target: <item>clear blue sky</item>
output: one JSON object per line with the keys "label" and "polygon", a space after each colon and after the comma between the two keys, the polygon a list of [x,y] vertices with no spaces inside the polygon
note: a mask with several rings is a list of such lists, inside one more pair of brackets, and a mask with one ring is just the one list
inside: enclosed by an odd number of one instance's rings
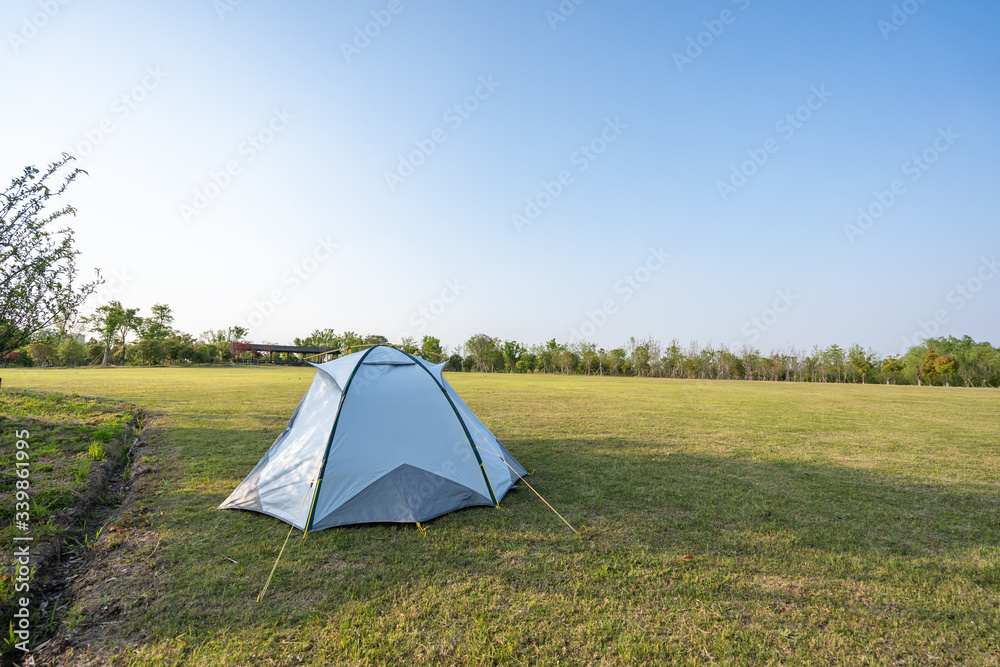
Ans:
{"label": "clear blue sky", "polygon": [[398,337],[434,334],[452,348],[478,332],[529,343],[582,336],[608,348],[633,336],[776,348],[858,343],[892,354],[923,331],[1000,342],[1000,243],[996,199],[1000,149],[1000,6],[967,0],[802,2],[531,2],[447,3],[408,0],[343,3],[207,0],[149,3],[8,0],[1,9],[0,175],[12,179],[24,165],[48,163],[67,149],[88,172],[65,198],[81,211],[72,221],[85,273],[98,266],[109,281],[102,295],[142,309],[163,301],[173,307],[178,328],[194,333],[248,321],[254,340],[283,343],[321,327]]}

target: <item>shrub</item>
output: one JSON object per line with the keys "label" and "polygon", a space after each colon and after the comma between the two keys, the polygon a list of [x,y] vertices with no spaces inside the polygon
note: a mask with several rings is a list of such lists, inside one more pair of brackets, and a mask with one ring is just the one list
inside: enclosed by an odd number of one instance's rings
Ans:
{"label": "shrub", "polygon": [[90,446],[88,450],[88,454],[91,459],[95,461],[102,461],[105,456],[105,451],[101,442],[95,441]]}
{"label": "shrub", "polygon": [[116,423],[105,423],[107,424],[102,424],[96,428],[94,436],[98,442],[107,443],[112,441],[123,434],[123,425]]}

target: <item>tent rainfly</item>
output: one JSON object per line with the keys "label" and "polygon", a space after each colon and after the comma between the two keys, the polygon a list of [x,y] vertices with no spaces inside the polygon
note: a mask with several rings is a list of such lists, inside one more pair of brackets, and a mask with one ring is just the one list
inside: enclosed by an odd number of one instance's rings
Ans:
{"label": "tent rainfly", "polygon": [[495,506],[526,471],[481,422],[442,376],[444,364],[436,365],[394,348],[378,346],[315,366],[317,370],[311,386],[295,410],[287,426],[253,470],[221,505],[219,509],[244,509],[268,514],[307,532],[343,525],[375,522],[420,523],[461,508],[473,506]]}

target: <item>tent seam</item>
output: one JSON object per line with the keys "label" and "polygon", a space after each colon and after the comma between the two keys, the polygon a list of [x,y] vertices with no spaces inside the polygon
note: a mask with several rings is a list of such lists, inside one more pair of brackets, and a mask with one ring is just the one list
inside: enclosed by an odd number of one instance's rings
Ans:
{"label": "tent seam", "polygon": [[499,502],[496,496],[491,482],[485,469],[484,463],[478,451],[477,447],[465,422],[456,406],[447,391],[430,370],[425,366],[413,355],[403,350],[398,350],[415,361],[417,366],[421,368],[430,376],[432,380],[439,388],[451,407],[463,429],[472,450],[478,462],[492,500],[495,506],[499,508]]}
{"label": "tent seam", "polygon": [[[319,495],[331,447],[342,412],[345,400],[354,378],[366,358],[377,346],[368,349],[361,357],[353,370],[344,386],[338,408],[337,416],[336,416],[329,435],[321,465],[315,491],[303,532],[305,536],[308,532],[313,522],[315,506]],[[334,384],[337,384],[334,379]],[[328,376],[330,375],[324,371]]]}
{"label": "tent seam", "polygon": [[322,371],[333,383],[335,386],[343,392],[343,390],[332,374],[321,366],[321,365],[310,362],[305,362],[312,366],[318,371]]}
{"label": "tent seam", "polygon": [[[425,470],[411,464],[403,463],[389,471],[382,476],[374,480],[347,499],[341,505],[354,499],[382,480],[387,476],[405,466],[407,466],[449,481],[476,494],[486,500],[486,497],[478,491],[461,482],[456,481],[434,472]],[[383,521],[367,521],[364,523],[410,523],[410,521]],[[420,521],[428,521],[448,513],[455,510],[449,510],[429,518],[423,519]],[[339,525],[351,525],[349,524],[336,524]]]}

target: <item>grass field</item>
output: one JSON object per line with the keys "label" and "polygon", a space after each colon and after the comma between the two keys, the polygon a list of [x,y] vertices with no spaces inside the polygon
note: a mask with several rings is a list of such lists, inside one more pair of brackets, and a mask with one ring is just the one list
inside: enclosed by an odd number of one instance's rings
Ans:
{"label": "grass field", "polygon": [[[28,511],[35,525],[34,535],[36,540],[57,529],[51,522],[54,514],[71,506],[77,498],[85,492],[92,465],[120,454],[122,434],[128,417],[122,406],[85,398],[71,398],[56,394],[42,395],[3,391],[0,395],[0,428],[0,443],[4,444],[0,456],[0,520],[11,523],[15,520],[17,502],[15,485],[18,460],[28,460],[25,466],[39,478],[33,489],[30,507],[21,506]],[[17,532],[12,525],[0,526],[0,540],[10,540]],[[23,441],[21,451],[16,446],[17,440]]]}
{"label": "grass field", "polygon": [[448,664],[1000,664],[1000,394],[996,390],[508,375],[450,374],[448,380],[531,474],[530,483],[582,532],[577,537],[526,488],[507,495],[500,510],[475,507],[431,521],[425,537],[413,526],[359,526],[292,536],[263,604],[255,602],[289,527],[264,515],[214,509],[250,470],[281,430],[312,378],[312,369],[245,368],[34,370],[2,370],[3,386],[107,397],[147,408],[154,424],[136,485],[114,532],[101,535],[79,584],[77,605],[64,623],[63,660],[99,656],[123,664],[248,665],[444,663]]}

